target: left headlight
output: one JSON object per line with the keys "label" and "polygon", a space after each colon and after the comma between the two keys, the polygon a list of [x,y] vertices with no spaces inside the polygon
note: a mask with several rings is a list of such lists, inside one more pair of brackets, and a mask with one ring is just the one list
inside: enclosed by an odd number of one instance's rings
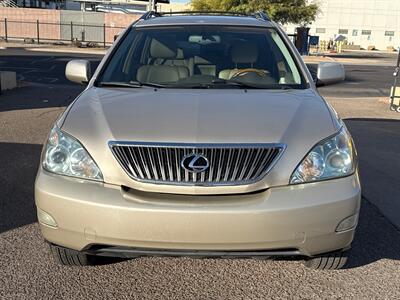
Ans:
{"label": "left headlight", "polygon": [[48,171],[62,175],[100,181],[103,181],[102,173],[95,162],[79,141],[62,131],[56,126],[54,126],[50,133],[46,144],[42,161],[43,168]]}
{"label": "left headlight", "polygon": [[315,146],[302,161],[293,173],[290,180],[291,184],[305,183],[342,177],[350,175],[355,172],[356,164],[356,155],[352,139],[345,127],[342,127],[338,134],[334,136],[324,140]]}

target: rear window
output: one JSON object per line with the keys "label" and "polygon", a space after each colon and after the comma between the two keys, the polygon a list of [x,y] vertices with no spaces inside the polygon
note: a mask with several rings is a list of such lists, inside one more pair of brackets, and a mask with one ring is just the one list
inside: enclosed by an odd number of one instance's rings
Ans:
{"label": "rear window", "polygon": [[276,30],[269,28],[226,27],[221,26],[196,26],[132,28],[102,71],[101,82],[129,82],[157,84],[167,87],[182,88],[198,88],[202,87],[235,88],[245,84],[250,88],[280,88],[284,87],[297,88],[304,88],[304,81],[290,51]]}

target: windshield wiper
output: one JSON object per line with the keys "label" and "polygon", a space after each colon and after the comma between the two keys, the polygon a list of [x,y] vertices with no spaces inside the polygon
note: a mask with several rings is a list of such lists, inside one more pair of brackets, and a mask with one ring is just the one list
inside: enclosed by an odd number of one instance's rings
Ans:
{"label": "windshield wiper", "polygon": [[282,84],[278,83],[274,84],[256,84],[239,81],[233,80],[217,79],[212,82],[214,84],[221,84],[232,85],[250,89],[255,89],[284,90],[288,90],[296,88],[300,88],[299,87],[288,84]]}
{"label": "windshield wiper", "polygon": [[145,82],[134,81],[130,81],[129,84],[142,86],[158,88],[163,88],[167,87],[167,86],[160,84]]}
{"label": "windshield wiper", "polygon": [[116,87],[135,88],[140,88],[144,86],[149,87],[159,88],[163,88],[165,87],[164,85],[149,83],[144,83],[136,81],[131,81],[129,82],[102,82],[98,83],[98,86],[101,87]]}
{"label": "windshield wiper", "polygon": [[217,87],[223,87],[225,86],[230,87],[245,88],[254,89],[263,88],[258,86],[249,85],[245,83],[238,82],[225,80],[221,79],[217,79],[210,82],[204,83],[182,84],[174,86],[177,88],[181,87],[185,88],[200,89],[211,89]]}
{"label": "windshield wiper", "polygon": [[265,85],[253,84],[239,81],[220,79],[214,79],[213,81],[205,83],[201,83],[191,84],[179,85],[186,88],[201,89],[211,89],[217,87],[223,87],[225,86],[230,87],[235,87],[243,89],[280,89],[284,88],[282,86],[277,84],[271,85]]}
{"label": "windshield wiper", "polygon": [[134,88],[148,87],[159,88],[180,88],[203,89],[210,89],[218,87],[236,87],[242,89],[272,89],[281,90],[292,89],[293,87],[283,84],[279,84],[263,85],[247,83],[238,81],[221,79],[216,79],[212,81],[205,83],[186,84],[170,85],[168,86],[159,84],[151,83],[145,83],[137,81],[123,82],[101,82],[96,85],[99,87],[111,87]]}
{"label": "windshield wiper", "polygon": [[220,79],[216,79],[211,82],[211,85],[224,85],[235,86],[243,88],[258,89],[262,89],[265,87],[255,84],[255,85],[243,82],[230,80]]}

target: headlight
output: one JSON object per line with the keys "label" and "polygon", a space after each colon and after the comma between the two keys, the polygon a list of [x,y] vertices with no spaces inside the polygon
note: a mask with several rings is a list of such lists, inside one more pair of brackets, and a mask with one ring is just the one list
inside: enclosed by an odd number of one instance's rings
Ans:
{"label": "headlight", "polygon": [[324,140],[314,147],[300,164],[291,176],[290,183],[294,184],[310,182],[335,178],[342,177],[352,174],[355,170],[356,158],[355,151],[351,137],[345,127],[342,127],[339,133],[335,136]]}
{"label": "headlight", "polygon": [[73,137],[63,132],[56,126],[54,126],[51,131],[45,148],[42,164],[44,169],[51,172],[63,175],[93,180],[102,181],[103,179],[102,173],[92,158],[80,143]]}

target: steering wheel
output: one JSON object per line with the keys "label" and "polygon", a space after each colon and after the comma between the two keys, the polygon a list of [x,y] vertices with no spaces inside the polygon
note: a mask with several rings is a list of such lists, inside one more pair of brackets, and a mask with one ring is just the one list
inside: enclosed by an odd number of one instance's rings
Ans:
{"label": "steering wheel", "polygon": [[242,76],[246,75],[250,73],[254,73],[258,75],[260,77],[266,77],[267,75],[267,73],[265,71],[253,68],[248,68],[246,69],[238,70],[231,78],[239,77]]}

